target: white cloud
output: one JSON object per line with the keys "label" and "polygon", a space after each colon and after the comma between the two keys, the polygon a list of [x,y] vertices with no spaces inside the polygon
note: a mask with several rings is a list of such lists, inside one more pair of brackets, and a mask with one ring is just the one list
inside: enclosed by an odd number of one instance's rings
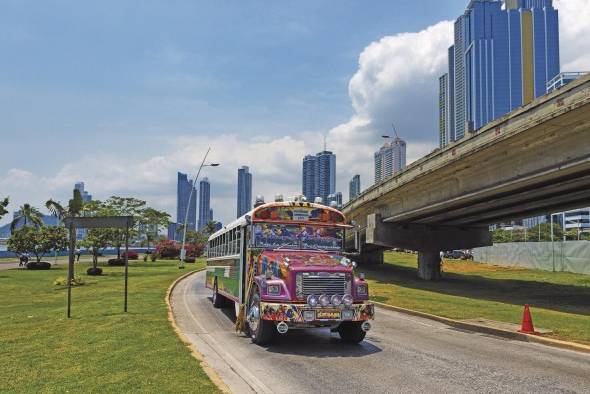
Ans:
{"label": "white cloud", "polygon": [[[151,206],[175,213],[176,171],[193,172],[197,169],[208,145],[213,149],[209,160],[223,164],[216,169],[208,168],[202,173],[212,181],[213,209],[224,222],[235,218],[235,203],[237,168],[243,165],[249,166],[253,175],[254,194],[264,194],[268,200],[276,194],[292,195],[301,191],[301,161],[304,155],[321,150],[323,135],[317,132],[306,132],[296,136],[270,137],[263,133],[248,139],[233,133],[218,135],[187,137],[171,141],[161,147],[161,154],[137,162],[103,152],[95,152],[77,158],[76,162],[64,165],[53,177],[39,177],[22,170],[10,170],[0,182],[2,189],[14,194],[14,201],[30,202],[39,206],[50,197],[67,200],[76,181],[84,180],[87,188],[96,198],[103,199],[113,194],[136,196],[147,200]],[[436,78],[443,72],[446,61],[446,49],[450,42],[452,23],[442,22],[418,33],[404,33],[384,38],[369,45],[359,56],[359,69],[349,82],[349,93],[355,113],[349,121],[328,131],[328,148],[336,153],[338,174],[337,189],[347,197],[348,183],[353,174],[360,173],[364,187],[372,183],[373,153],[380,142],[380,135],[387,131],[390,123],[395,122],[404,138],[408,140],[408,157],[411,162],[433,149],[436,139]],[[161,57],[172,62],[182,61],[175,51],[164,51]]]}
{"label": "white cloud", "polygon": [[[65,164],[54,176],[42,177],[21,169],[12,169],[0,176],[0,197],[10,193],[15,206],[27,201],[40,206],[50,197],[66,200],[70,195],[74,182],[84,179],[88,190],[101,200],[113,194],[136,196],[147,200],[150,205],[175,214],[176,171],[195,173],[208,145],[213,149],[209,160],[223,164],[217,168],[206,168],[203,174],[211,179],[215,216],[226,222],[235,217],[235,203],[237,168],[243,165],[249,166],[253,174],[254,194],[264,194],[268,200],[277,192],[287,196],[301,192],[301,160],[305,154],[320,151],[323,135],[316,131],[278,138],[263,132],[247,139],[235,133],[202,136],[190,136],[161,143],[159,154],[142,160],[131,160],[99,151],[77,158],[75,163]],[[350,119],[328,131],[328,148],[337,154],[337,189],[347,197],[349,179],[356,173],[361,174],[363,188],[373,183],[373,153],[381,142],[381,134],[390,133],[391,122],[395,123],[401,136],[408,141],[408,162],[415,160],[437,147],[437,79],[447,69],[447,49],[452,40],[453,22],[444,21],[416,33],[404,33],[385,37],[367,46],[360,55],[358,69],[349,82],[348,90],[354,112]],[[555,0],[560,12],[563,70],[590,70],[590,41],[583,39],[590,35],[590,0]],[[183,61],[184,57],[172,50],[161,53],[163,59],[171,63]]]}
{"label": "white cloud", "polygon": [[563,71],[590,71],[590,40],[587,38],[590,37],[590,0],[556,0],[554,5],[559,11],[560,35],[561,67]]}

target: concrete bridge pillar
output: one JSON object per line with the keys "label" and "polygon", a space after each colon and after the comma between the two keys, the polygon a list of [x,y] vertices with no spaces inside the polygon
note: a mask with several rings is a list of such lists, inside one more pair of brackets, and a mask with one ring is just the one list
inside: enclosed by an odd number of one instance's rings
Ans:
{"label": "concrete bridge pillar", "polygon": [[437,280],[441,278],[441,263],[440,252],[436,251],[418,251],[418,277],[424,280]]}
{"label": "concrete bridge pillar", "polygon": [[363,252],[354,259],[359,263],[363,265],[376,264],[384,264],[384,256],[382,248],[381,250],[365,251],[361,251]]}

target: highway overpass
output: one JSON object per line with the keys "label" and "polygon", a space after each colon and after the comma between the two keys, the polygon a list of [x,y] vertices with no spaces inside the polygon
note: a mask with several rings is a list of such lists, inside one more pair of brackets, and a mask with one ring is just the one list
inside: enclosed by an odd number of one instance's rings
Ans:
{"label": "highway overpass", "polygon": [[348,218],[357,222],[361,229],[362,251],[359,262],[382,262],[384,248],[397,247],[419,251],[419,276],[425,279],[437,279],[440,271],[439,251],[444,250],[472,248],[492,244],[488,226],[495,223],[590,205],[590,75],[564,86],[560,89],[502,117],[460,140],[413,163],[403,171],[367,189],[357,198],[346,204],[343,209]]}

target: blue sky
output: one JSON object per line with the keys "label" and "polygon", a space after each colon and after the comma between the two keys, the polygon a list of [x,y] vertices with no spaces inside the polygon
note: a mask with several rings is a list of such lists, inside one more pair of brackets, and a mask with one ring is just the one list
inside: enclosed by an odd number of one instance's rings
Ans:
{"label": "blue sky", "polygon": [[[338,189],[346,193],[350,174],[361,172],[364,186],[369,184],[372,151],[378,146],[381,129],[394,120],[409,143],[409,157],[415,159],[436,146],[436,75],[443,65],[445,48],[450,39],[450,23],[439,22],[453,19],[464,10],[466,0],[440,1],[120,1],[3,1],[0,7],[0,149],[0,196],[11,195],[12,209],[26,201],[38,205],[50,197],[66,200],[75,180],[83,180],[96,197],[103,199],[114,193],[146,198],[150,205],[175,213],[175,170],[192,173],[208,145],[213,145],[212,159],[223,163],[218,172],[207,173],[212,182],[213,207],[222,221],[231,219],[235,210],[235,185],[238,165],[250,165],[254,173],[254,192],[290,194],[299,190],[301,154],[320,150],[323,133],[338,156],[339,174]],[[371,70],[384,66],[384,71],[415,67],[416,56],[439,55],[427,71],[418,69],[416,86],[428,86],[425,95],[403,95],[403,89],[409,89],[411,73],[398,82],[386,77],[384,84],[371,85]],[[414,41],[400,33],[422,31],[435,26]],[[358,148],[359,137],[368,145]]]}

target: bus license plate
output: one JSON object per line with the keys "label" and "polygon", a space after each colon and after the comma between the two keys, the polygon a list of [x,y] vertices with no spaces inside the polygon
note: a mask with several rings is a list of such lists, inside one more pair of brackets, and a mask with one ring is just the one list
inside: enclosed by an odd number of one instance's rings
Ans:
{"label": "bus license plate", "polygon": [[316,311],[316,319],[321,320],[325,320],[340,319],[341,317],[340,311],[330,310],[319,310],[321,311]]}

